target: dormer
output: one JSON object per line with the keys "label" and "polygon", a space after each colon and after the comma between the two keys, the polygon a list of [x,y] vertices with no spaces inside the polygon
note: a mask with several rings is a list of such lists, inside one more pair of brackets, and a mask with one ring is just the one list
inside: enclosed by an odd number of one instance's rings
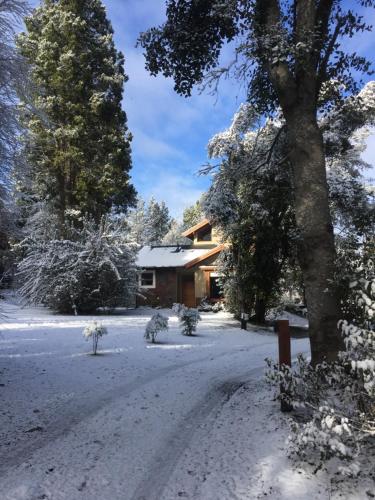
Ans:
{"label": "dormer", "polygon": [[208,220],[204,218],[204,220],[182,233],[182,236],[192,240],[194,247],[208,248],[216,246],[220,243],[220,239],[218,233]]}

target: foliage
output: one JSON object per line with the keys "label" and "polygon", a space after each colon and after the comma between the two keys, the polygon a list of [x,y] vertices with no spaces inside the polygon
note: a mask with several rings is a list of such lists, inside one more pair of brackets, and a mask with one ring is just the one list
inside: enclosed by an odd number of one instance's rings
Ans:
{"label": "foliage", "polygon": [[9,269],[11,262],[11,256],[9,250],[9,241],[17,231],[15,220],[15,207],[10,195],[12,184],[11,172],[19,146],[20,123],[17,102],[17,92],[26,99],[30,90],[30,82],[28,76],[28,67],[25,61],[14,46],[14,39],[15,33],[25,15],[29,12],[28,3],[23,0],[1,0],[0,5],[0,276]]}
{"label": "foliage", "polygon": [[358,466],[353,460],[360,458],[361,454],[366,453],[366,446],[374,442],[375,432],[375,325],[373,319],[375,315],[375,275],[373,262],[368,262],[366,268],[366,279],[356,280],[352,285],[356,292],[359,305],[363,307],[367,319],[364,326],[359,322],[355,324],[342,320],[339,325],[345,344],[345,350],[339,353],[337,361],[332,363],[323,363],[312,367],[301,354],[295,368],[284,366],[279,367],[268,360],[268,380],[277,387],[283,386],[285,393],[279,396],[298,410],[303,409],[304,422],[292,421],[293,434],[290,439],[290,453],[310,462],[314,460],[320,468],[323,463],[334,456],[344,462],[340,467],[341,472],[351,474],[359,472]]}
{"label": "foliage", "polygon": [[98,226],[93,220],[82,219],[80,229],[71,225],[67,240],[46,238],[30,235],[18,245],[18,250],[24,251],[24,257],[18,265],[18,274],[21,281],[20,293],[29,303],[45,305],[60,312],[69,312],[82,313],[95,311],[99,307],[111,308],[129,303],[132,299],[137,286],[135,262],[136,246],[128,243],[127,230],[122,223],[103,218]]}
{"label": "foliage", "polygon": [[279,284],[287,261],[292,262],[293,254],[293,242],[295,238],[295,224],[291,198],[290,169],[285,160],[285,134],[281,121],[269,120],[263,127],[256,129],[256,119],[250,105],[242,105],[234,117],[231,125],[227,130],[216,135],[209,142],[208,149],[210,158],[220,158],[220,164],[213,177],[213,183],[203,201],[203,207],[208,217],[223,233],[224,239],[230,243],[230,248],[221,256],[220,267],[222,284],[228,307],[238,315],[242,312],[254,315],[257,322],[264,322],[267,309],[271,307],[280,290]]}
{"label": "foliage", "polygon": [[28,68],[23,59],[14,46],[14,38],[16,28],[28,12],[28,3],[23,0],[2,0],[0,7],[0,168],[0,184],[3,186],[9,184],[9,174],[17,147],[17,142],[19,131],[19,124],[17,108],[17,92],[25,97],[27,96],[29,83],[28,78]]}
{"label": "foliage", "polygon": [[93,322],[89,324],[84,328],[83,335],[84,336],[86,341],[87,341],[91,338],[92,339],[93,347],[93,354],[95,355],[97,354],[97,350],[99,339],[104,335],[108,334],[108,332],[106,328],[101,324],[96,321],[93,321]]}
{"label": "foliage", "polygon": [[138,196],[136,206],[130,210],[128,216],[128,222],[130,230],[130,236],[133,241],[141,246],[145,244],[146,240],[145,235],[146,213],[146,208],[145,201],[140,197]]}
{"label": "foliage", "polygon": [[154,344],[158,333],[164,331],[168,330],[168,324],[169,318],[164,316],[160,313],[157,313],[152,316],[150,320],[147,324],[144,336],[146,340],[150,341]]}
{"label": "foliage", "polygon": [[195,204],[191,206],[186,208],[183,212],[183,219],[182,223],[184,230],[189,229],[203,220],[205,216],[203,210],[203,202],[202,198],[195,203]]}
{"label": "foliage", "polygon": [[170,228],[171,224],[171,219],[169,215],[169,211],[164,201],[160,203],[153,198],[152,197],[148,205],[145,220],[145,240],[147,244],[152,245],[156,245],[161,244],[163,238],[168,232]]}
{"label": "foliage", "polygon": [[[145,50],[147,68],[153,76],[159,73],[173,78],[176,91],[188,97],[196,84],[210,87],[215,92],[222,77],[230,78],[247,89],[247,97],[253,108],[259,115],[270,115],[274,120],[281,111],[285,124],[287,156],[291,169],[294,208],[299,240],[298,255],[304,282],[309,319],[312,356],[314,363],[326,359],[335,359],[341,346],[341,338],[336,326],[340,315],[340,304],[335,279],[335,251],[333,225],[329,208],[325,150],[318,119],[334,107],[339,114],[344,100],[359,91],[358,74],[371,74],[370,61],[342,47],[347,39],[372,28],[364,21],[364,14],[375,5],[374,0],[358,1],[358,12],[346,2],[296,0],[276,1],[231,0],[225,3],[219,0],[167,0],[166,19],[164,23],[141,34],[139,42]],[[235,52],[228,67],[220,67],[220,56],[224,47]]]}
{"label": "foliage", "polygon": [[167,245],[191,245],[191,240],[181,235],[185,231],[185,226],[183,223],[179,223],[176,219],[172,219],[170,225],[170,229],[163,238],[162,244]]}
{"label": "foliage", "polygon": [[[370,64],[366,59],[354,53],[346,53],[342,47],[345,39],[372,29],[364,20],[366,10],[358,13],[353,9],[344,7],[341,2],[302,3],[291,0],[283,2],[253,2],[249,0],[232,0],[225,2],[218,0],[201,1],[185,0],[179,1],[167,0],[166,21],[160,26],[152,28],[140,35],[139,42],[146,51],[146,67],[153,76],[160,73],[167,77],[173,77],[176,91],[183,95],[190,96],[194,85],[204,81],[215,88],[219,79],[230,76],[245,83],[248,87],[248,97],[259,112],[266,112],[277,109],[280,104],[276,80],[278,74],[282,83],[286,83],[291,91],[295,91],[294,84],[305,86],[307,71],[314,70],[315,95],[310,97],[318,99],[321,89],[326,90],[320,104],[336,101],[341,96],[358,89],[354,74],[370,72]],[[234,50],[233,60],[229,66],[220,68],[220,53],[229,41]],[[373,1],[359,2],[359,7],[373,8]],[[334,87],[328,83],[333,80],[337,83]]]}
{"label": "foliage", "polygon": [[133,240],[140,245],[157,245],[161,244],[163,240],[171,229],[173,222],[169,215],[169,211],[164,201],[159,203],[152,197],[147,205],[141,198],[139,198],[136,206],[129,214],[129,219],[130,233]]}
{"label": "foliage", "polygon": [[189,308],[182,304],[178,304],[174,304],[172,309],[177,315],[179,319],[182,334],[188,336],[192,336],[196,331],[198,322],[202,319],[197,309]]}
{"label": "foliage", "polygon": [[126,116],[121,107],[124,83],[127,79],[124,70],[124,56],[115,49],[112,26],[106,17],[105,8],[100,0],[64,0],[58,1],[45,0],[25,19],[26,31],[18,36],[17,44],[21,54],[31,64],[31,76],[35,86],[31,99],[31,105],[26,105],[21,94],[23,120],[28,132],[24,138],[25,143],[23,153],[30,166],[31,186],[22,189],[41,201],[50,204],[59,215],[60,231],[63,235],[66,220],[66,210],[77,209],[99,222],[102,215],[112,210],[125,210],[133,202],[134,190],[129,181],[131,135],[127,131]]}
{"label": "foliage", "polygon": [[[263,321],[268,308],[272,306],[280,293],[290,290],[293,280],[295,288],[300,288],[302,279],[298,262],[300,235],[295,221],[292,176],[288,159],[284,120],[279,118],[268,121],[260,127],[251,105],[242,105],[233,118],[231,126],[211,139],[208,146],[209,156],[220,161],[213,175],[213,182],[203,201],[203,206],[208,218],[221,229],[226,240],[231,243],[230,248],[222,256],[220,264],[224,291],[227,303],[231,310],[238,314],[243,311],[255,315],[256,321]],[[359,254],[364,238],[371,239],[375,225],[375,209],[362,174],[367,166],[361,158],[367,133],[365,126],[372,125],[375,115],[374,99],[375,83],[370,81],[358,95],[350,98],[338,113],[336,108],[318,122],[324,134],[328,175],[330,210],[338,232],[339,266],[341,297],[344,302],[348,290],[344,263],[354,262],[348,253],[350,239]],[[341,127],[342,122],[349,123],[355,111],[355,125]],[[204,171],[211,172],[214,168],[209,164]]]}
{"label": "foliage", "polygon": [[195,204],[191,206],[186,208],[183,213],[183,218],[182,222],[178,222],[175,218],[170,221],[170,227],[168,231],[163,238],[162,243],[168,245],[191,245],[191,240],[181,235],[186,230],[192,227],[203,220],[204,216],[202,206],[202,200],[198,200]]}

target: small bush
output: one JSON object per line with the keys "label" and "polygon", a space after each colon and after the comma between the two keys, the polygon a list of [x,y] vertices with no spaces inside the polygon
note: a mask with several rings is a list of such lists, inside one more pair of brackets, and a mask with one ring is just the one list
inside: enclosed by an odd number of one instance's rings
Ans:
{"label": "small bush", "polygon": [[161,313],[157,313],[152,316],[150,320],[147,324],[144,336],[146,340],[155,343],[156,337],[159,332],[168,330],[168,324],[169,318],[165,317]]}
{"label": "small bush", "polygon": [[197,309],[187,307],[182,304],[174,304],[172,309],[177,315],[179,319],[182,334],[188,336],[192,336],[195,331],[196,331],[198,322],[202,319]]}
{"label": "small bush", "polygon": [[99,339],[100,338],[104,335],[108,334],[108,332],[106,328],[101,324],[95,321],[85,327],[84,332],[83,330],[83,335],[87,342],[90,338],[92,339],[93,347],[93,354],[95,355],[97,354],[97,350]]}

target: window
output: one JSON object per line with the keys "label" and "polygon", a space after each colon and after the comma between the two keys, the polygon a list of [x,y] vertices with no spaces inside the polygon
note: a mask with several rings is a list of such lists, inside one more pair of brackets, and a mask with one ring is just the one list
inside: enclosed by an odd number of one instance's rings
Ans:
{"label": "window", "polygon": [[212,229],[213,228],[209,227],[198,232],[197,237],[197,241],[200,242],[208,242],[212,241]]}
{"label": "window", "polygon": [[139,274],[139,286],[143,288],[155,288],[155,281],[156,283],[155,276],[155,271],[145,271]]}

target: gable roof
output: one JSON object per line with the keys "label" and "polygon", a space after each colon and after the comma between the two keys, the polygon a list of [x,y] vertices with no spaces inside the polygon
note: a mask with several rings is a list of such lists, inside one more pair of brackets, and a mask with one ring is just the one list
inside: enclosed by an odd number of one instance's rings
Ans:
{"label": "gable roof", "polygon": [[211,225],[208,219],[204,219],[204,220],[192,227],[182,233],[182,236],[189,238],[191,236],[197,231],[207,226],[209,226]]}
{"label": "gable roof", "polygon": [[188,269],[212,256],[217,254],[225,248],[225,244],[223,244],[211,249],[203,248],[194,248],[179,246],[145,246],[140,250],[136,261],[136,265],[141,268],[159,268],[182,267]]}
{"label": "gable roof", "polygon": [[207,253],[207,249],[199,248],[188,248],[181,246],[145,246],[139,251],[136,263],[137,266],[143,268],[152,268],[175,267],[183,267],[188,263],[202,256]]}

